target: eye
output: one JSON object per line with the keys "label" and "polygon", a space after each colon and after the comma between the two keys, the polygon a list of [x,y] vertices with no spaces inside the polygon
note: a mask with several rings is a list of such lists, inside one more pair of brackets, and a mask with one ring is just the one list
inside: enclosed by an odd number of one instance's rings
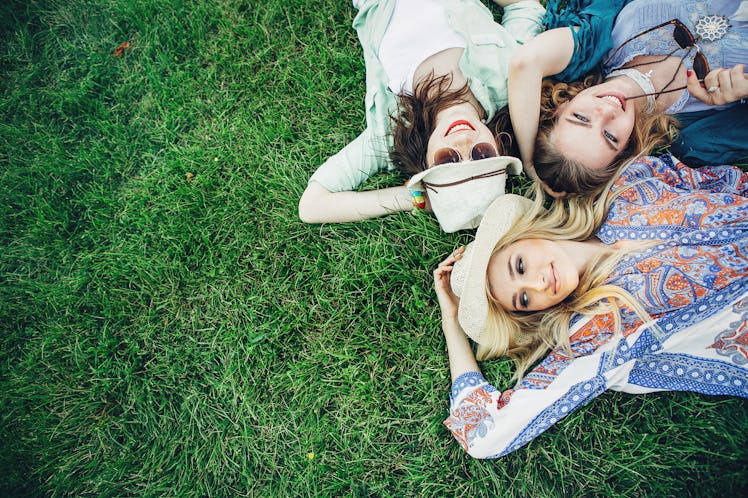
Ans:
{"label": "eye", "polygon": [[589,121],[586,117],[582,115],[577,113],[573,113],[573,117],[580,121],[581,122],[586,123],[590,122]]}
{"label": "eye", "polygon": [[529,304],[529,299],[527,293],[528,292],[523,291],[520,296],[520,297],[519,301],[522,308],[527,308]]}
{"label": "eye", "polygon": [[606,131],[603,131],[603,133],[606,139],[607,139],[614,143],[618,143],[618,139],[613,135]]}
{"label": "eye", "polygon": [[446,164],[451,163],[456,163],[461,161],[461,157],[458,151],[454,149],[448,147],[444,147],[437,150],[434,155],[434,165]]}
{"label": "eye", "polygon": [[483,159],[497,156],[497,152],[494,146],[487,142],[479,142],[472,147],[471,154],[471,160],[479,160]]}
{"label": "eye", "polygon": [[517,260],[517,266],[516,264],[517,272],[521,275],[523,275],[525,270],[524,267],[524,263],[522,258],[520,256]]}

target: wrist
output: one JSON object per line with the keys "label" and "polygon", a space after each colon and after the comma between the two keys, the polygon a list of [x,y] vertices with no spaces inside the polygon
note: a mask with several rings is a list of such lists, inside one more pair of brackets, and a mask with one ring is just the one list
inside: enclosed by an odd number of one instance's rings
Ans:
{"label": "wrist", "polygon": [[410,200],[414,209],[423,210],[426,208],[426,201],[425,192],[421,190],[410,190]]}
{"label": "wrist", "polygon": [[445,335],[455,334],[458,335],[465,335],[459,323],[457,315],[442,315],[442,329]]}

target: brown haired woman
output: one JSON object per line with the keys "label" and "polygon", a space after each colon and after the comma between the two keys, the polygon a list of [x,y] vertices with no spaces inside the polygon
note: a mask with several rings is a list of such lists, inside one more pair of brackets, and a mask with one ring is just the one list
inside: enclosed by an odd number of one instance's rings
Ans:
{"label": "brown haired woman", "polygon": [[[572,2],[590,15],[574,18],[551,15],[559,2],[553,0],[548,3],[550,26],[568,23],[567,27],[551,28],[523,46],[512,61],[509,78],[510,111],[515,134],[526,170],[534,170],[547,189],[556,193],[594,194],[600,192],[619,169],[636,156],[670,142],[676,135],[675,122],[668,116],[676,114],[687,126],[678,149],[672,151],[693,164],[708,162],[728,164],[748,158],[748,108],[740,101],[748,96],[748,79],[744,73],[748,55],[748,13],[745,5],[735,0],[711,0],[696,2],[634,0],[622,8],[612,27],[612,37],[604,48],[589,46],[600,17],[608,9],[607,2],[592,0]],[[567,81],[578,78],[598,62],[602,63],[604,82],[591,78],[573,83],[541,84],[543,77],[556,74]]]}
{"label": "brown haired woman", "polygon": [[[396,168],[409,177],[435,166],[442,166],[441,170],[466,176],[470,165],[482,161],[467,178],[451,178],[451,183],[470,181],[471,194],[481,193],[489,197],[483,208],[496,196],[503,193],[503,185],[483,188],[481,181],[472,181],[475,177],[492,178],[507,169],[507,159],[495,159],[510,152],[498,137],[502,113],[508,126],[508,114],[498,112],[507,105],[507,77],[509,60],[522,43],[539,32],[545,11],[537,0],[494,0],[505,9],[502,24],[495,23],[491,12],[478,0],[362,0],[353,2],[359,11],[353,23],[363,47],[367,74],[366,114],[368,127],[361,135],[320,166],[311,178],[299,204],[299,215],[306,223],[343,222],[365,219],[425,206],[423,190],[397,187],[357,192],[362,183],[377,172]],[[462,207],[441,214],[433,209],[445,231],[476,227],[475,218],[482,215],[481,207]],[[519,173],[519,161],[513,160],[508,163]]]}

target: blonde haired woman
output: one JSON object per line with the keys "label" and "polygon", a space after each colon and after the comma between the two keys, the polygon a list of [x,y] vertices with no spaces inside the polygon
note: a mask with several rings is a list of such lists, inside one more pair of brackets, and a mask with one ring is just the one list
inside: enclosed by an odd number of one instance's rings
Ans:
{"label": "blonde haired woman", "polygon": [[[588,226],[558,211],[546,216],[517,196],[504,196],[489,207],[473,243],[449,256],[434,272],[435,286],[443,316],[442,325],[448,347],[452,380],[450,416],[445,422],[463,448],[476,458],[499,457],[525,444],[566,415],[608,389],[638,394],[659,390],[683,390],[748,397],[748,174],[730,166],[690,169],[667,154],[661,158],[645,157],[630,165],[609,190],[607,210],[593,237]],[[489,384],[481,374],[468,339],[476,341],[478,360],[509,355],[517,365],[515,388],[502,392]],[[526,374],[529,367],[545,356],[541,363]]]}

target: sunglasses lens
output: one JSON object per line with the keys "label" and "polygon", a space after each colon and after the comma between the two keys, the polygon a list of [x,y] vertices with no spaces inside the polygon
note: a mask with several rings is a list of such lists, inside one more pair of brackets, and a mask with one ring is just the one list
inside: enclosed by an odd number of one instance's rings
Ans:
{"label": "sunglasses lens", "polygon": [[693,36],[689,30],[685,26],[681,24],[676,24],[673,36],[677,44],[683,49],[694,46],[695,40]]}
{"label": "sunglasses lens", "polygon": [[438,149],[435,153],[434,158],[434,165],[446,164],[451,163],[457,163],[461,161],[461,157],[458,151],[454,149],[447,147]]}
{"label": "sunglasses lens", "polygon": [[703,80],[709,72],[709,68],[708,63],[705,56],[700,52],[696,54],[694,59],[693,68],[699,80]]}
{"label": "sunglasses lens", "polygon": [[497,156],[497,152],[494,146],[489,143],[485,142],[481,142],[474,145],[471,151],[471,160],[478,160]]}

